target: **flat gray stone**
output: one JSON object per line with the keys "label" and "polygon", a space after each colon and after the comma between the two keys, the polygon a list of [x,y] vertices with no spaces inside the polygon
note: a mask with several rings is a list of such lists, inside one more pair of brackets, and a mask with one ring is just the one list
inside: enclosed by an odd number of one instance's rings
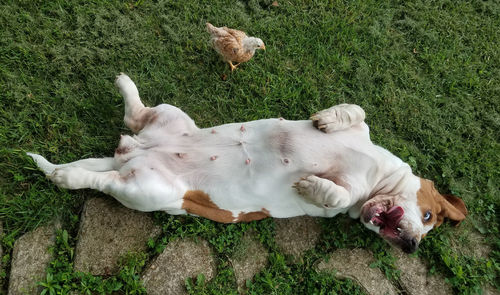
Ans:
{"label": "flat gray stone", "polygon": [[119,268],[118,262],[120,258],[130,252],[138,252],[145,251],[147,247],[147,239],[156,237],[161,231],[160,227],[156,226],[148,214],[126,208],[115,200],[109,197],[103,198],[94,198],[87,200],[83,209],[75,253],[74,270],[84,272],[89,272],[94,275],[108,275],[116,273]]}
{"label": "flat gray stone", "polygon": [[251,279],[259,272],[267,266],[269,254],[267,250],[258,240],[254,231],[248,231],[243,237],[239,246],[238,246],[230,260],[235,272],[236,280],[239,292],[243,294],[246,287],[246,281]]}
{"label": "flat gray stone", "polygon": [[467,241],[465,243],[457,239],[450,239],[450,245],[454,252],[460,255],[471,256],[477,258],[483,258],[487,259],[492,250],[490,246],[485,242],[485,236],[484,236],[474,229],[469,227],[463,226],[467,224],[462,224],[456,228],[454,235],[459,236],[463,236],[467,237]]}
{"label": "flat gray stone", "polygon": [[308,216],[297,217],[284,219],[275,219],[276,227],[276,242],[280,249],[286,254],[292,255],[296,258],[300,258],[307,250],[314,248],[321,232],[320,226],[316,218]]}
{"label": "flat gray stone", "polygon": [[40,227],[33,231],[23,235],[15,242],[12,257],[11,269],[9,283],[8,295],[27,294],[40,294],[41,288],[36,283],[45,279],[46,275],[46,270],[53,257],[49,250],[50,247],[55,245],[56,230],[59,226],[49,225]]}
{"label": "flat gray stone", "polygon": [[500,291],[492,286],[491,285],[487,285],[482,288],[482,294],[485,295],[500,295]]}
{"label": "flat gray stone", "polygon": [[[0,245],[0,274],[3,270],[3,267],[1,258],[3,257],[3,249],[1,243]],[[3,225],[1,221],[0,222],[0,240],[3,239]]]}
{"label": "flat gray stone", "polygon": [[400,270],[400,282],[402,287],[406,290],[409,295],[429,295],[438,294],[442,295],[453,294],[451,287],[447,284],[442,276],[438,275],[429,275],[427,266],[423,261],[416,257],[412,257],[399,249],[392,247],[392,254],[398,259],[395,263],[396,268]]}
{"label": "flat gray stone", "polygon": [[185,280],[188,278],[196,278],[201,272],[205,277],[205,281],[209,281],[215,276],[216,268],[215,262],[208,244],[205,240],[200,239],[196,240],[190,239],[171,241],[164,250],[145,270],[142,277],[143,282],[148,294],[153,295],[157,294],[161,295],[166,294],[172,295],[181,294],[187,294],[185,287]]}
{"label": "flat gray stone", "polygon": [[[0,273],[4,272],[3,271],[2,256],[3,258],[3,249],[0,243]],[[0,240],[4,239],[3,238],[3,225],[1,221],[0,222]],[[4,279],[0,277],[0,286],[2,286],[4,285]],[[6,293],[5,290],[1,287],[0,288],[0,294],[4,294]]]}
{"label": "flat gray stone", "polygon": [[370,268],[369,265],[374,261],[373,254],[367,250],[359,249],[340,249],[330,254],[330,259],[321,261],[315,268],[319,271],[330,272],[335,272],[335,276],[340,279],[345,279],[347,278],[355,281],[362,287],[367,294],[374,295],[380,295],[384,294],[393,295],[399,294],[396,289],[378,268]]}

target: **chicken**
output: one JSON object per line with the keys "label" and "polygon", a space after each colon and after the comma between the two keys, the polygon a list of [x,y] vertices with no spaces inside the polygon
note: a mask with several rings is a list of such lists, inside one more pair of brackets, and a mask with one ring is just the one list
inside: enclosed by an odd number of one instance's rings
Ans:
{"label": "chicken", "polygon": [[[237,30],[224,27],[218,28],[209,23],[206,23],[207,30],[211,35],[211,41],[214,48],[222,57],[224,61],[229,63],[232,72],[240,63],[249,61],[253,56],[256,49],[265,49],[265,45],[261,39],[253,37],[248,37],[244,32]],[[238,64],[233,64],[234,61]]]}

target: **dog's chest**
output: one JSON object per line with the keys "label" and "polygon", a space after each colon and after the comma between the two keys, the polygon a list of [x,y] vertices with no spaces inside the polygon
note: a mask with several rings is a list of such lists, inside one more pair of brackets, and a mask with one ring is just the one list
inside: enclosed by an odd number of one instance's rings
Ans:
{"label": "dog's chest", "polygon": [[223,125],[211,128],[197,130],[194,134],[186,134],[154,139],[148,145],[152,147],[143,151],[168,162],[176,162],[174,167],[169,163],[170,168],[176,170],[196,169],[208,170],[235,169],[257,169],[263,167],[292,167],[297,156],[294,140],[289,127],[278,119],[271,119],[241,123],[236,123]]}
{"label": "dog's chest", "polygon": [[201,153],[205,155],[210,155],[210,160],[216,165],[219,163],[227,168],[231,167],[236,170],[241,169],[249,169],[251,170],[272,167],[276,168],[281,167],[290,167],[294,158],[292,138],[289,131],[285,127],[279,120],[262,120],[247,123],[239,124],[240,123],[224,125],[202,131],[202,149]]}
{"label": "dog's chest", "polygon": [[[265,209],[274,216],[304,215],[304,207],[311,208],[297,193],[291,186],[303,176],[320,173],[331,166],[336,154],[331,135],[326,135],[314,129],[309,121],[289,121],[277,119],[270,119],[242,123],[236,123],[198,130],[197,133],[167,138],[148,151],[150,157],[157,158],[158,165],[168,168],[177,179],[182,181],[188,190],[198,190],[204,192],[220,208],[232,211],[236,216],[241,212],[256,212]],[[306,212],[315,215],[323,215],[320,213]]]}

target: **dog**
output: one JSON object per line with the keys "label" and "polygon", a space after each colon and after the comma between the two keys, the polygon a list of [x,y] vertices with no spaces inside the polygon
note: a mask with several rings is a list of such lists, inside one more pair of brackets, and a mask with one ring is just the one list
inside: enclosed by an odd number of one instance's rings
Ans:
{"label": "dog", "polygon": [[70,189],[95,189],[111,195],[128,208],[143,211],[163,210],[170,214],[191,214],[224,223],[247,222],[268,217],[285,218],[304,215],[330,217],[347,212],[351,218],[358,218],[368,228],[407,253],[416,251],[421,240],[432,228],[441,225],[445,217],[460,223],[467,216],[467,210],[463,200],[451,195],[441,195],[431,181],[414,175],[409,165],[385,149],[371,142],[363,108],[352,104],[341,104],[314,114],[310,120],[291,121],[280,118],[228,124],[200,130],[188,115],[173,105],[162,104],[152,108],[143,106],[137,87],[129,77],[122,73],[114,81],[124,99],[125,109],[124,123],[136,134],[132,136],[123,135],[113,157],[85,159],[66,164],[54,165],[38,154],[28,153],[50,180],[60,187]]}

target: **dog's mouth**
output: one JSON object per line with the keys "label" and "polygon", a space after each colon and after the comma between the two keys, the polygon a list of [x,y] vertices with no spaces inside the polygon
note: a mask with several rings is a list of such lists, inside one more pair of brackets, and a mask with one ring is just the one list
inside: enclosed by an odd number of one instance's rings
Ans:
{"label": "dog's mouth", "polygon": [[399,225],[403,218],[404,212],[403,208],[399,206],[395,206],[389,207],[382,204],[375,204],[364,210],[363,218],[364,222],[379,227],[379,232],[381,235],[390,239],[398,238],[402,231]]}

